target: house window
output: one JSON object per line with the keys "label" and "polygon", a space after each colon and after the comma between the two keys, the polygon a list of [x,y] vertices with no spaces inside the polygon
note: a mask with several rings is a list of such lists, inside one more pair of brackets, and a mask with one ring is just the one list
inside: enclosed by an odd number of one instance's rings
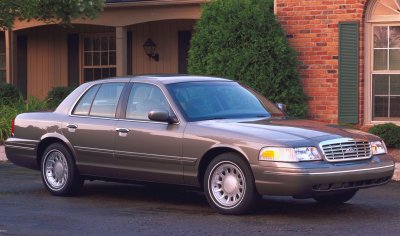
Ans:
{"label": "house window", "polygon": [[400,120],[400,26],[391,26],[388,25],[384,26],[373,26],[373,49],[372,82],[372,96],[373,108],[372,112],[374,120],[380,121],[391,120]]}
{"label": "house window", "polygon": [[85,35],[83,38],[83,81],[86,82],[104,78],[116,76],[116,48],[115,35],[110,34],[104,35],[99,35]]}
{"label": "house window", "polygon": [[5,33],[0,31],[0,82],[6,82],[6,52],[5,39]]}

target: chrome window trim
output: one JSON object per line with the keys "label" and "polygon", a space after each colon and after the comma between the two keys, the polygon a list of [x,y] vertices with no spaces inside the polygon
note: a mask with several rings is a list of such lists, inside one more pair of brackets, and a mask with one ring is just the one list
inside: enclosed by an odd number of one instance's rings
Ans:
{"label": "chrome window trim", "polygon": [[[177,123],[173,123],[173,125],[177,125],[181,124],[180,117],[175,114],[177,114],[176,109],[172,106],[170,101],[161,87],[154,83],[148,82],[140,82],[129,80],[131,81],[123,82],[116,82],[110,81],[102,83],[94,83],[86,88],[79,97],[75,100],[68,113],[69,118],[70,117],[87,118],[102,119],[109,120],[114,120],[119,121],[117,120],[133,122],[148,123],[162,124],[166,124],[171,125],[167,122],[159,122],[148,120],[124,119],[111,118],[107,117],[102,117],[86,115],[76,115],[72,113],[77,104],[81,99],[87,92],[89,90],[95,86],[97,85],[101,85],[109,83],[126,83],[124,84],[130,83],[134,84],[139,83],[153,85],[160,89],[173,112],[176,117],[179,121]],[[129,95],[128,98],[129,100]]]}

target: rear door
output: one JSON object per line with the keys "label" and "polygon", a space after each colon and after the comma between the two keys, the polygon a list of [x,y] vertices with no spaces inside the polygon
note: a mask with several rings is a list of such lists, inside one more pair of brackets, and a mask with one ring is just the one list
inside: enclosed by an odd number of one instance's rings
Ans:
{"label": "rear door", "polygon": [[98,84],[88,89],[84,95],[80,99],[72,111],[68,119],[63,124],[63,131],[64,135],[70,142],[74,148],[77,156],[77,165],[82,174],[87,174],[91,175],[115,177],[115,173],[113,170],[113,155],[116,132],[115,131],[117,107],[121,96],[122,91],[126,83],[118,82],[113,83],[108,83]]}
{"label": "rear door", "polygon": [[162,109],[169,110],[172,115],[170,106],[162,90],[156,85],[144,83],[134,83],[130,89],[125,111],[121,120],[117,121],[116,128],[117,129],[115,151],[116,165],[120,178],[169,183],[183,183],[183,169],[181,161],[182,151],[182,139],[184,126],[180,124],[170,124],[166,122],[158,122],[150,121],[148,117],[149,111],[153,109]]}

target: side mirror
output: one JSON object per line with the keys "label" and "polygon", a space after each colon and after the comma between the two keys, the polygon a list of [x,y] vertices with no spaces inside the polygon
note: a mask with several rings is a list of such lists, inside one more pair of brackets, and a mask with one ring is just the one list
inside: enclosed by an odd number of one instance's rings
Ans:
{"label": "side mirror", "polygon": [[168,111],[163,109],[152,109],[148,114],[148,118],[153,121],[162,122],[173,123],[177,123],[178,121],[176,117],[171,117]]}
{"label": "side mirror", "polygon": [[276,103],[276,105],[282,112],[286,112],[286,105],[282,103]]}

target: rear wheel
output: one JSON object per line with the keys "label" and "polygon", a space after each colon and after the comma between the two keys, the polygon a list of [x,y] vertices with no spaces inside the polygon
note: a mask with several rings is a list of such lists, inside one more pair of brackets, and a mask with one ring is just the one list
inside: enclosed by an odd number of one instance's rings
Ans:
{"label": "rear wheel", "polygon": [[72,156],[67,148],[63,145],[59,143],[55,143],[47,147],[43,155],[41,163],[41,169],[42,179],[47,189],[54,195],[63,196],[67,196],[75,194],[82,188],[84,180],[80,176],[73,160]]}
{"label": "rear wheel", "polygon": [[204,178],[204,189],[206,197],[210,205],[220,213],[223,214],[242,214],[248,212],[255,204],[259,198],[259,195],[256,190],[253,176],[250,168],[246,162],[236,153],[226,153],[219,155],[213,159],[207,168]]}
{"label": "rear wheel", "polygon": [[320,195],[314,195],[313,197],[317,202],[327,204],[339,204],[344,203],[348,201],[354,197],[358,190],[349,190],[347,191],[335,193],[332,193]]}

